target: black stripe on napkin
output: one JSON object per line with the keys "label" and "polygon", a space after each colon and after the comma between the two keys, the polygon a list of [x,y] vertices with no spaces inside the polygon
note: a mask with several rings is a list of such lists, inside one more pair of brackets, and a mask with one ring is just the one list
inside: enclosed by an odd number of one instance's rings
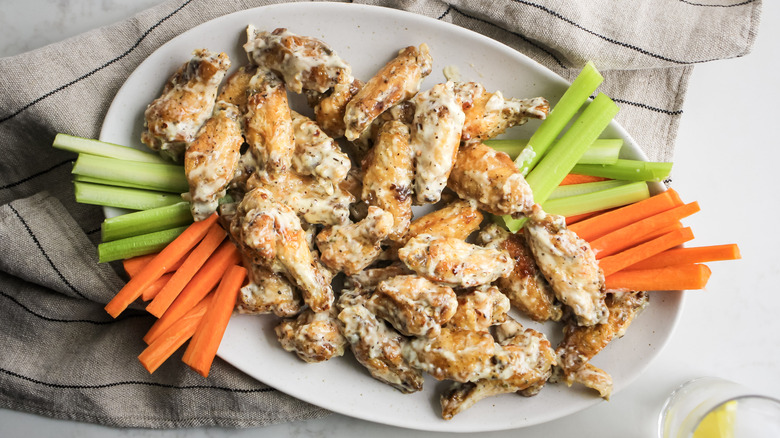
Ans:
{"label": "black stripe on napkin", "polygon": [[706,7],[718,7],[725,8],[741,6],[755,2],[755,0],[748,0],[738,3],[726,5],[712,4],[706,4],[694,3],[690,1],[684,0],[677,0],[683,3],[693,6]]}

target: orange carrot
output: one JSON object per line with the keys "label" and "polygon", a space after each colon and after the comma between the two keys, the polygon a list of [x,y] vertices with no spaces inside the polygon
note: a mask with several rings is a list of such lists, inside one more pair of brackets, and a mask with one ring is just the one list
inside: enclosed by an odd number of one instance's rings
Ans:
{"label": "orange carrot", "polygon": [[208,294],[217,284],[226,270],[231,266],[240,262],[240,253],[231,241],[225,240],[195,275],[165,312],[152,326],[144,337],[144,341],[148,344],[152,342],[171,325],[185,314]]}
{"label": "orange carrot", "polygon": [[604,181],[610,179],[603,177],[586,175],[576,174],[567,174],[559,185],[566,185],[588,183],[593,182]]}
{"label": "orange carrot", "polygon": [[173,273],[165,273],[158,279],[145,289],[144,290],[141,297],[142,301],[148,301],[154,299],[157,294],[162,290],[169,281],[173,275]]}
{"label": "orange carrot", "polygon": [[138,357],[139,360],[149,373],[152,373],[194,334],[198,325],[208,308],[210,301],[214,294],[211,294],[203,300],[180,319],[173,324],[142,352]]}
{"label": "orange carrot", "polygon": [[573,231],[580,237],[589,242],[599,237],[643,219],[683,204],[675,190],[669,189],[661,193],[641,201],[618,208],[597,216],[573,224],[569,229]]}
{"label": "orange carrot", "polygon": [[703,264],[684,264],[654,269],[630,270],[624,270],[611,274],[605,278],[607,290],[661,291],[666,290],[692,290],[703,289],[706,285],[711,273],[710,268]]}
{"label": "orange carrot", "polygon": [[604,275],[608,276],[638,262],[691,240],[694,238],[691,228],[688,227],[673,231],[655,239],[628,249],[617,254],[599,259],[599,265],[603,271]]}
{"label": "orange carrot", "polygon": [[204,377],[208,377],[209,371],[218,349],[236,303],[240,288],[243,284],[248,271],[240,265],[234,265],[225,272],[215,293],[214,298],[192,337],[182,359],[189,366]]}
{"label": "orange carrot", "polygon": [[626,268],[626,270],[643,270],[661,268],[671,266],[709,262],[741,259],[739,247],[735,244],[725,244],[719,245],[696,247],[675,248],[665,251]]}
{"label": "orange carrot", "polygon": [[[591,247],[598,258],[602,258],[614,254],[640,241],[646,236],[662,228],[674,225],[674,223],[699,211],[700,208],[697,202],[692,202],[654,215],[638,221],[609,233],[590,242]],[[626,242],[630,243],[627,247]]]}
{"label": "orange carrot", "polygon": [[135,276],[145,266],[155,257],[159,254],[157,253],[153,253],[151,254],[143,255],[123,260],[122,263],[126,273],[131,277]]}
{"label": "orange carrot", "polygon": [[146,308],[147,311],[158,318],[162,315],[187,284],[226,237],[226,232],[215,222],[201,242],[196,246],[180,267],[175,273],[171,279]]}
{"label": "orange carrot", "polygon": [[605,213],[608,210],[601,210],[593,212],[586,213],[575,215],[565,217],[567,227],[573,224],[592,217]]}
{"label": "orange carrot", "polygon": [[[614,239],[612,247],[607,251],[594,250],[597,259],[601,259],[607,256],[623,251],[627,249],[654,239],[673,231],[683,228],[683,224],[679,221],[676,221],[669,225],[661,227],[644,235],[626,235],[624,240]],[[599,239],[593,242],[597,243]]]}
{"label": "orange carrot", "polygon": [[195,222],[173,241],[167,245],[164,249],[121,289],[105,307],[106,311],[115,318],[143,293],[145,289],[164,274],[169,267],[180,259],[204,237],[210,226],[217,220],[217,214],[215,213],[205,220]]}

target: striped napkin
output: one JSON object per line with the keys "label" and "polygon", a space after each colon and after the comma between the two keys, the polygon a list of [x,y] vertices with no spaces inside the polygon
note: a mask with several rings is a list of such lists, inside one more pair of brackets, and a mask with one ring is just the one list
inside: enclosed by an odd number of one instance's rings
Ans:
{"label": "striped napkin", "polygon": [[[49,147],[57,131],[96,138],[104,115],[115,93],[132,70],[160,45],[192,27],[230,12],[277,2],[266,0],[171,0],[126,20],[25,54],[0,59],[0,276],[0,406],[52,417],[119,426],[174,428],[211,425],[246,427],[319,417],[329,413],[272,389],[217,360],[209,378],[205,380],[174,359],[149,376],[135,358],[143,348],[141,337],[154,321],[136,308],[113,321],[102,308],[124,282],[112,265],[97,265],[95,248],[103,212],[97,207],[75,204],[70,178],[73,155]],[[593,60],[607,78],[601,89],[621,106],[618,120],[654,160],[671,160],[689,75],[696,64],[746,55],[754,40],[761,8],[761,0],[621,0],[496,0],[489,2],[470,0],[369,0],[355,2],[398,8],[471,29],[517,49],[570,80],[587,60]]]}

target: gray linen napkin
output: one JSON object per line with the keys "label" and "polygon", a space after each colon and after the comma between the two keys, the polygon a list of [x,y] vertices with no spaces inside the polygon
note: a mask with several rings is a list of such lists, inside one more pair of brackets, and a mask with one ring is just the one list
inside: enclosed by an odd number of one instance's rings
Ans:
{"label": "gray linen napkin", "polygon": [[[73,155],[49,147],[57,131],[95,138],[112,98],[131,71],[161,44],[194,26],[227,13],[278,2],[268,0],[242,1],[171,0],[125,21],[26,54],[0,59],[0,255],[0,406],[54,417],[119,426],[166,428],[211,425],[245,427],[320,417],[328,412],[291,398],[248,377],[218,359],[209,378],[204,380],[174,359],[149,376],[135,359],[143,347],[141,339],[153,319],[133,309],[114,321],[101,309],[124,282],[109,265],[97,265],[95,248],[103,215],[99,208],[74,203],[70,172]],[[586,60],[593,60],[607,78],[601,89],[622,106],[618,119],[653,160],[671,160],[688,77],[696,63],[747,55],[754,40],[760,11],[761,0],[658,0],[652,1],[566,0],[451,0],[447,1],[371,0],[357,2],[408,10],[477,31],[517,49],[571,80]]]}

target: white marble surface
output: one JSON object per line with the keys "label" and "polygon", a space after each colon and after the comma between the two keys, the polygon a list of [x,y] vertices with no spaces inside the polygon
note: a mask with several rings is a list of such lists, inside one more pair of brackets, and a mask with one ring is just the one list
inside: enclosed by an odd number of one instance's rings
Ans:
{"label": "white marble surface", "polygon": [[[740,382],[760,392],[780,397],[780,319],[775,315],[780,307],[780,256],[780,235],[773,220],[780,217],[780,205],[775,176],[780,158],[780,149],[774,128],[780,119],[780,85],[776,75],[780,68],[780,2],[770,1],[764,3],[761,28],[753,53],[746,57],[695,66],[679,130],[672,183],[686,200],[699,200],[703,211],[685,221],[696,231],[698,245],[739,242],[744,260],[726,264],[714,264],[708,290],[688,293],[683,318],[671,342],[640,378],[609,401],[560,420],[530,428],[485,434],[480,437],[592,436],[608,437],[655,436],[657,412],[667,394],[677,385],[690,378],[712,374]],[[313,436],[346,438],[370,436],[377,438],[404,436],[435,437],[443,434],[416,432],[370,423],[334,414],[324,419],[243,430],[213,428],[163,431],[109,428],[88,424],[57,420],[0,409],[0,437],[156,437],[294,437]],[[159,0],[1,0],[0,5],[0,56],[8,56],[30,50],[105,24],[109,24],[155,4]]]}

